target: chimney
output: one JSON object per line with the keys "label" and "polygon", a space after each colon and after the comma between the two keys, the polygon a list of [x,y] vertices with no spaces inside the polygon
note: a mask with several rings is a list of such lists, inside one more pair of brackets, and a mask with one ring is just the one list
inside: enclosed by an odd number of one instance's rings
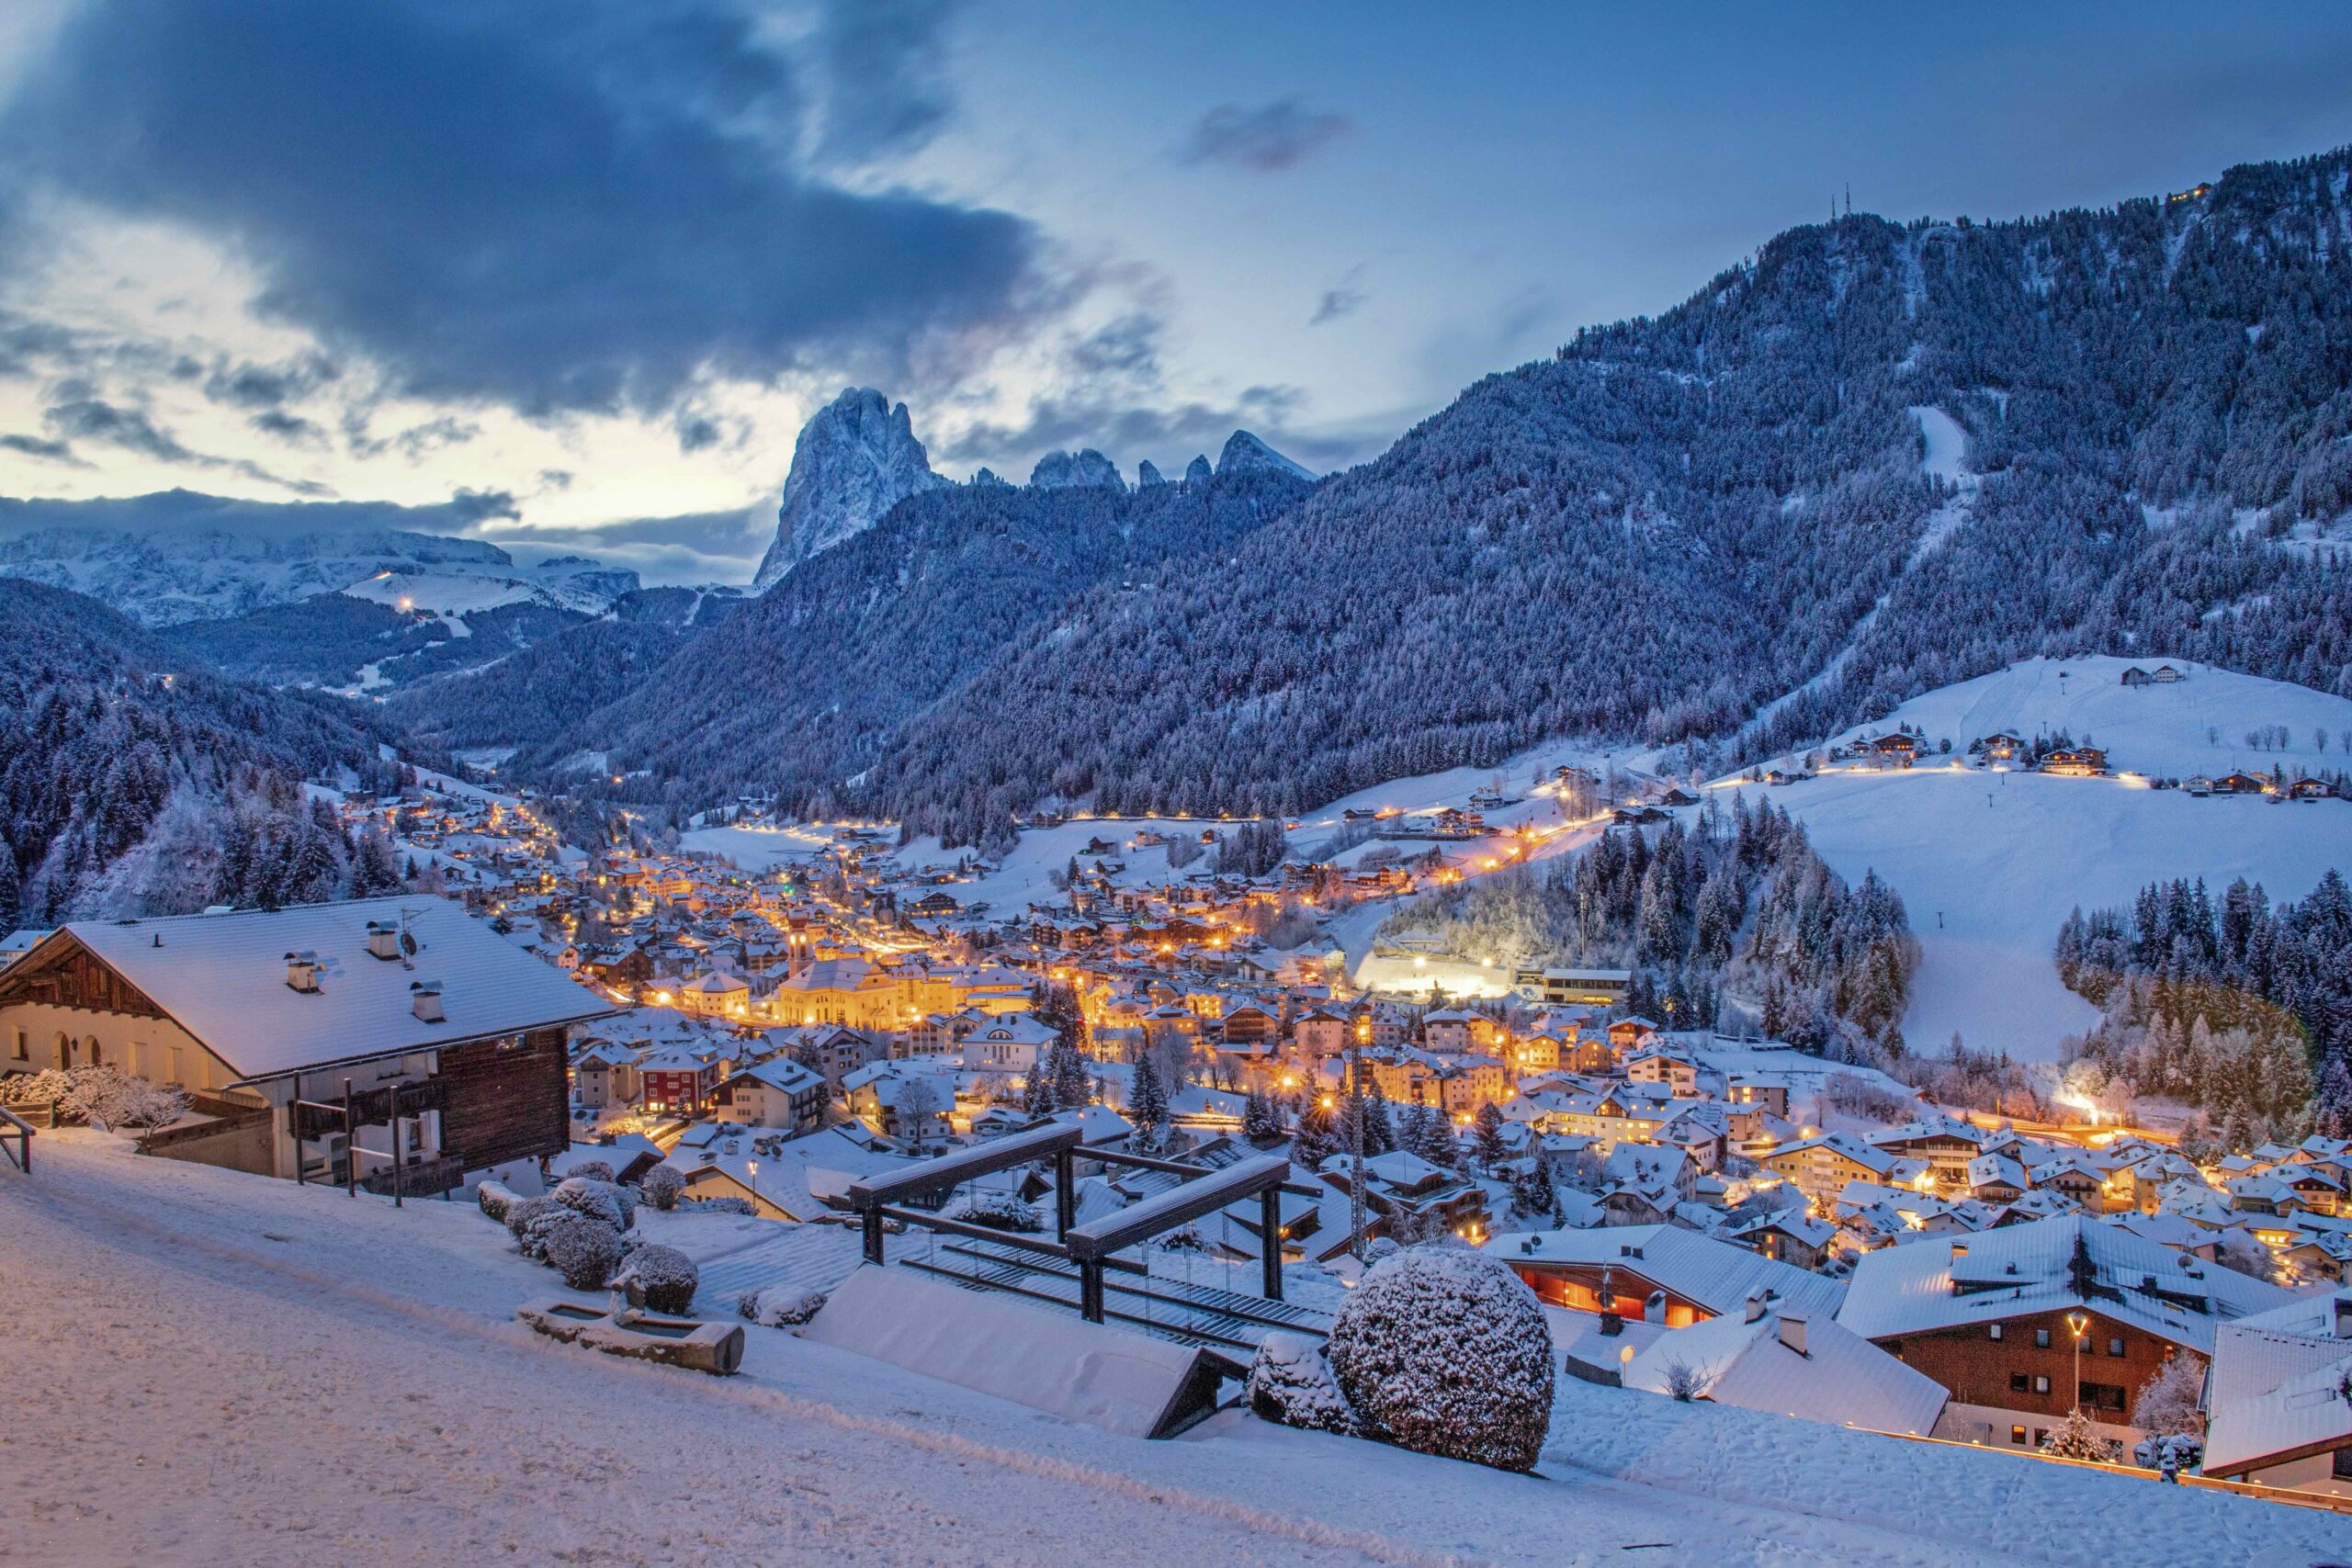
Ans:
{"label": "chimney", "polygon": [[284,956],[287,966],[286,984],[290,989],[304,993],[317,993],[320,989],[320,966],[314,952],[305,950],[287,953]]}
{"label": "chimney", "polygon": [[1807,1348],[1807,1320],[1801,1316],[1792,1316],[1783,1313],[1778,1320],[1779,1336],[1782,1344],[1801,1356],[1810,1356]]}
{"label": "chimney", "polygon": [[399,928],[395,922],[369,921],[366,927],[368,950],[374,958],[388,961],[398,961],[401,955],[399,938]]}
{"label": "chimney", "polygon": [[1747,1299],[1745,1306],[1745,1322],[1753,1323],[1763,1317],[1767,1308],[1765,1292],[1759,1291],[1749,1295]]}
{"label": "chimney", "polygon": [[2352,1339],[2352,1292],[2340,1292],[2334,1298],[2333,1306],[2334,1335],[2339,1339]]}
{"label": "chimney", "polygon": [[1663,1325],[1667,1319],[1667,1297],[1663,1290],[1654,1291],[1645,1303],[1644,1318],[1645,1322]]}
{"label": "chimney", "polygon": [[411,985],[413,1011],[417,1020],[436,1024],[445,1021],[442,998],[442,987],[437,981],[418,981]]}
{"label": "chimney", "polygon": [[1614,1311],[1604,1310],[1600,1314],[1599,1332],[1601,1337],[1616,1337],[1622,1334],[1623,1319]]}

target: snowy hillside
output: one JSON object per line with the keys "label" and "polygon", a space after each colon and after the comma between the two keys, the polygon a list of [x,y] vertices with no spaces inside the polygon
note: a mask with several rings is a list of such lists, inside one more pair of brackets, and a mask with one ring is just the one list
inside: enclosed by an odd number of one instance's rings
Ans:
{"label": "snowy hillside", "polygon": [[[16,1348],[42,1371],[40,1393],[16,1402],[0,1497],[9,1541],[47,1564],[235,1562],[261,1568],[321,1562],[321,1542],[362,1544],[371,1562],[1081,1561],[1168,1568],[1257,1563],[1651,1563],[1763,1568],[1832,1562],[1939,1565],[2037,1562],[2244,1568],[2340,1556],[2341,1518],[2244,1498],[1559,1380],[1551,1438],[1535,1477],[1512,1475],[1222,1413],[1173,1442],[1117,1437],[775,1330],[750,1327],[742,1375],[722,1381],[550,1345],[513,1322],[514,1307],[555,1285],[469,1204],[390,1201],[134,1155],[101,1134],[41,1134],[34,1179],[0,1165],[0,1267],[21,1302],[102,1305],[18,1314]],[[256,1506],[189,1510],[190,1492],[225,1480]]]}
{"label": "snowy hillside", "polygon": [[[2124,687],[2121,671],[2166,662],[2154,658],[2032,660],[1904,703],[1882,722],[1846,732],[1840,743],[1906,726],[1924,736],[1929,755],[1909,771],[1836,771],[1785,787],[1745,786],[1752,805],[1767,798],[1803,820],[1817,851],[1849,879],[1873,868],[1903,895],[1925,955],[1903,1029],[1914,1048],[1939,1048],[1957,1031],[1973,1045],[2049,1060],[2062,1037],[2095,1021],[2095,1010],[2060,985],[2050,955],[2058,927],[2073,908],[2128,905],[2141,886],[2159,878],[2202,876],[2216,892],[2238,875],[2262,883],[2275,899],[2302,897],[2328,867],[2352,868],[2352,805],[2335,800],[2289,804],[2260,796],[2198,798],[2149,782],[2241,770],[2318,773],[2351,767],[2352,702],[2295,686],[2172,660],[2187,676],[2177,683]],[[2003,730],[2027,740],[2058,732],[2106,750],[2116,778],[2070,778],[1961,765],[1972,740]],[[2247,740],[2278,726],[2288,734],[2283,748]]]}
{"label": "snowy hillside", "polygon": [[638,590],[636,572],[607,568],[594,559],[578,557],[555,558],[532,568],[517,567],[500,551],[501,560],[474,570],[448,570],[384,569],[343,587],[342,592],[405,612],[428,613],[453,618],[509,604],[528,603],[586,615],[605,615],[622,596]]}

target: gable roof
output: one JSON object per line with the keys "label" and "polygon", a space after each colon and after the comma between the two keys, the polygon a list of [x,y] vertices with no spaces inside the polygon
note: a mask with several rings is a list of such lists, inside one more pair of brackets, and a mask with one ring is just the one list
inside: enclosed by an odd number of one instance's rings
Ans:
{"label": "gable roof", "polygon": [[[1945,1388],[1823,1314],[1786,1313],[1774,1305],[1751,1321],[1739,1310],[1662,1334],[1624,1366],[1624,1386],[1668,1393],[1676,1367],[1693,1369],[1705,1381],[1699,1398],[1818,1422],[1862,1427],[1878,1431],[1927,1435],[1948,1402]],[[1802,1325],[1802,1353],[1785,1342],[1783,1317]]]}
{"label": "gable roof", "polygon": [[[607,1017],[622,1010],[505,940],[458,904],[435,896],[412,895],[265,910],[71,923],[54,932],[10,969],[8,980],[33,973],[51,952],[76,942],[125,979],[246,1082]],[[376,958],[368,950],[369,923],[401,922],[417,948],[407,963]],[[287,953],[306,951],[316,955],[320,989],[305,993],[287,986]],[[439,983],[445,1017],[438,1023],[419,1020],[413,1011],[413,984]]]}
{"label": "gable roof", "polygon": [[2219,1323],[2266,1311],[2291,1299],[2281,1288],[2180,1253],[2090,1216],[2072,1214],[1973,1233],[1957,1258],[1951,1247],[1928,1241],[1866,1253],[1857,1263],[1838,1321],[1871,1339],[2081,1306],[2210,1356]]}
{"label": "gable roof", "polygon": [[1491,1238],[1486,1248],[1515,1267],[1558,1265],[1606,1266],[1634,1275],[1715,1314],[1739,1313],[1750,1293],[1769,1289],[1795,1311],[1836,1314],[1848,1288],[1843,1282],[1762,1257],[1752,1251],[1677,1225],[1659,1224],[1549,1231],[1532,1236],[1510,1233]]}

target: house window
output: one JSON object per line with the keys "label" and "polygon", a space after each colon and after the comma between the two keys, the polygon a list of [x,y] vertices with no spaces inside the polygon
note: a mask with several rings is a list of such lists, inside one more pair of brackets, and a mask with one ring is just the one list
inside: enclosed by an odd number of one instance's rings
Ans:
{"label": "house window", "polygon": [[11,1056],[14,1061],[24,1062],[29,1060],[28,1046],[28,1036],[26,1031],[22,1029],[12,1030]]}
{"label": "house window", "polygon": [[2044,1327],[2034,1330],[2034,1341],[2036,1348],[2050,1348],[2052,1342],[2051,1329]]}
{"label": "house window", "polygon": [[2002,1339],[2004,1336],[2004,1325],[1996,1322],[1988,1325],[1988,1337],[1993,1340],[1997,1341]]}
{"label": "house window", "polygon": [[2109,1338],[2107,1348],[2107,1355],[2111,1358],[2122,1358],[2125,1354],[2125,1341],[2120,1336]]}
{"label": "house window", "polygon": [[2081,1386],[2081,1403],[2086,1408],[2120,1415],[2126,1409],[2126,1391],[2122,1386],[2086,1382]]}
{"label": "house window", "polygon": [[2022,1372],[2015,1372],[2010,1375],[2009,1382],[2011,1393],[2030,1393],[2030,1375]]}
{"label": "house window", "polygon": [[2047,1438],[2048,1432],[2046,1428],[2033,1428],[2033,1446],[2038,1449],[2043,1444]]}
{"label": "house window", "polygon": [[2332,1453],[2332,1478],[2338,1480],[2352,1480],[2352,1449],[2338,1449]]}
{"label": "house window", "polygon": [[2010,1430],[2010,1440],[2013,1445],[2023,1446],[2027,1443],[2027,1428],[2021,1425],[2013,1425]]}
{"label": "house window", "polygon": [[2048,1375],[2035,1375],[2033,1382],[2033,1393],[2047,1395],[2051,1391],[2051,1381]]}

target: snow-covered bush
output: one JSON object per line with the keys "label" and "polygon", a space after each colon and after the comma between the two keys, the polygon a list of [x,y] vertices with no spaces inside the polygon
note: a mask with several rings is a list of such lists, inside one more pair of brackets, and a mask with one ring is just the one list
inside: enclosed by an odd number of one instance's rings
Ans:
{"label": "snow-covered bush", "polygon": [[1665,1392],[1677,1401],[1688,1403],[1695,1400],[1708,1390],[1713,1380],[1711,1370],[1698,1367],[1679,1359],[1668,1362],[1664,1369]]}
{"label": "snow-covered bush", "polygon": [[628,1257],[628,1274],[633,1277],[647,1308],[659,1313],[682,1314],[690,1309],[699,1282],[699,1268],[685,1254],[672,1247],[650,1244],[639,1248]]}
{"label": "snow-covered bush", "polygon": [[737,1305],[741,1315],[756,1324],[775,1327],[797,1326],[809,1322],[826,1303],[827,1293],[802,1285],[777,1284],[742,1294]]}
{"label": "snow-covered bush", "polygon": [[1044,1230],[1044,1220],[1036,1208],[1006,1190],[982,1188],[955,1199],[940,1210],[941,1218],[1007,1232],[1032,1234]]}
{"label": "snow-covered bush", "polygon": [[613,1167],[607,1162],[600,1160],[590,1160],[581,1162],[570,1168],[565,1174],[569,1177],[613,1183],[616,1179]]}
{"label": "snow-covered bush", "polygon": [[2070,1412],[2062,1425],[2049,1432],[2041,1443],[2039,1451],[2047,1456],[2116,1464],[2122,1463],[2125,1456],[2122,1443],[2099,1433],[2087,1415],[2078,1408]]}
{"label": "snow-covered bush", "polygon": [[478,1185],[476,1191],[477,1202],[481,1213],[494,1221],[504,1223],[511,1206],[520,1200],[512,1190],[497,1181],[486,1179]]}
{"label": "snow-covered bush", "polygon": [[2206,1425],[2199,1406],[2204,1373],[2204,1361],[2193,1353],[2182,1349],[2170,1356],[2142,1387],[2134,1403],[2136,1424],[2152,1437],[2184,1436],[2201,1438]]}
{"label": "snow-covered bush", "polygon": [[1263,1419],[1306,1429],[1341,1433],[1355,1433],[1359,1425],[1342,1395],[1321,1345],[1308,1337],[1276,1331],[1266,1336],[1253,1359],[1247,1382],[1247,1398],[1251,1410]]}
{"label": "snow-covered bush", "polygon": [[1328,1358],[1341,1394],[1368,1427],[1416,1450],[1514,1470],[1532,1468],[1546,1437],[1555,1383],[1550,1335],[1535,1297],[1501,1259],[1464,1249],[1426,1244],[1402,1250],[1374,1266],[1342,1304],[1329,1340]]}
{"label": "snow-covered bush", "polygon": [[619,1232],[611,1225],[578,1211],[559,1207],[545,1225],[539,1243],[546,1261],[562,1275],[567,1285],[575,1290],[590,1291],[604,1288],[623,1254]]}
{"label": "snow-covered bush", "polygon": [[625,1231],[633,1224],[636,1205],[636,1194],[612,1181],[575,1176],[558,1183],[551,1195],[562,1206],[605,1223],[616,1230]]}
{"label": "snow-covered bush", "polygon": [[674,1209],[684,1191],[686,1183],[682,1172],[667,1165],[655,1167],[647,1172],[639,1184],[642,1200],[659,1211],[667,1212]]}
{"label": "snow-covered bush", "polygon": [[48,1108],[57,1116],[85,1121],[104,1129],[158,1127],[177,1120],[188,1109],[188,1097],[181,1089],[159,1086],[112,1065],[85,1065],[63,1070],[51,1069],[0,1077],[0,1101],[18,1110]]}
{"label": "snow-covered bush", "polygon": [[0,1077],[0,1103],[18,1109],[52,1107],[73,1088],[69,1074],[59,1069],[50,1068],[33,1073],[12,1073]]}
{"label": "snow-covered bush", "polygon": [[560,1214],[572,1212],[555,1202],[550,1196],[537,1196],[514,1200],[507,1206],[504,1222],[525,1256],[536,1258],[541,1256],[540,1242],[545,1227]]}

